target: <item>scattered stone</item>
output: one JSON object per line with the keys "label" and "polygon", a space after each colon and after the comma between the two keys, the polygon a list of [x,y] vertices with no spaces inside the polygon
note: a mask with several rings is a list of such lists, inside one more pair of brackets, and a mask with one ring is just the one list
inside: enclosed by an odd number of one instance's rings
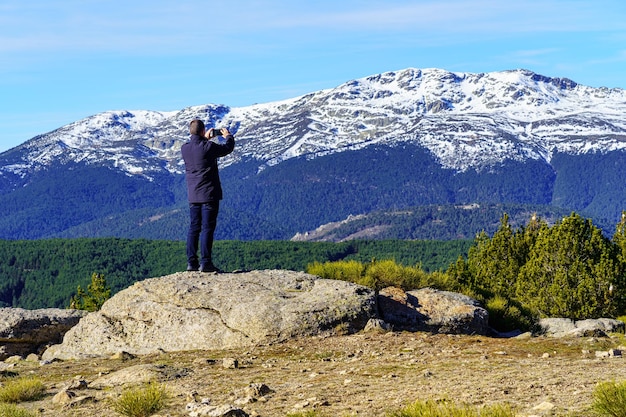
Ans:
{"label": "scattered stone", "polygon": [[203,358],[195,358],[193,362],[194,364],[203,365],[213,365],[217,363],[217,360],[213,359]]}
{"label": "scattered stone", "polygon": [[554,409],[555,407],[555,405],[553,403],[549,402],[543,402],[532,408],[535,411],[550,411]]}
{"label": "scattered stone", "polygon": [[13,355],[5,359],[4,362],[8,364],[15,364],[20,362],[24,360],[25,359],[21,356],[17,355]]}
{"label": "scattered stone", "polygon": [[32,354],[27,355],[25,359],[25,361],[30,362],[39,362],[40,359],[38,355],[34,353],[30,353]]}
{"label": "scattered stone", "polygon": [[68,390],[83,390],[88,388],[88,382],[81,377],[82,376],[77,376],[71,381],[66,385],[65,389]]}
{"label": "scattered stone", "polygon": [[190,417],[205,417],[203,416],[212,417],[249,417],[249,415],[243,410],[232,405],[212,406],[209,401],[207,402],[194,402],[186,404],[186,410],[189,414]]}
{"label": "scattered stone", "polygon": [[239,363],[237,359],[233,358],[224,358],[223,361],[223,367],[226,369],[235,369],[239,368]]}
{"label": "scattered stone", "polygon": [[89,401],[93,401],[95,397],[88,395],[84,395],[86,396],[78,396],[72,399],[69,403],[65,404],[65,408],[69,408],[78,406],[83,404]]}
{"label": "scattered stone", "polygon": [[302,409],[307,407],[311,404],[310,400],[305,400],[294,404],[293,408],[296,409]]}
{"label": "scattered stone", "polygon": [[270,387],[265,384],[259,383],[252,383],[241,392],[242,395],[247,396],[258,398],[262,397],[274,392]]}
{"label": "scattered stone", "polygon": [[622,357],[622,351],[618,349],[611,349],[607,351],[596,351],[595,353],[595,357],[598,358],[620,357]]}
{"label": "scattered stone", "polygon": [[57,393],[52,399],[52,403],[55,404],[65,405],[71,403],[72,399],[76,397],[76,395],[74,392],[64,389]]}
{"label": "scattered stone", "polygon": [[128,361],[136,358],[136,356],[130,353],[124,351],[120,351],[115,353],[110,357],[110,359],[115,360]]}
{"label": "scattered stone", "polygon": [[367,323],[364,329],[364,332],[387,332],[393,330],[393,326],[381,319],[375,318],[371,318]]}
{"label": "scattered stone", "polygon": [[326,400],[321,400],[316,397],[311,397],[295,404],[294,403],[293,409],[303,409],[308,407],[313,408],[317,408],[323,406],[328,406],[329,404],[330,403]]}

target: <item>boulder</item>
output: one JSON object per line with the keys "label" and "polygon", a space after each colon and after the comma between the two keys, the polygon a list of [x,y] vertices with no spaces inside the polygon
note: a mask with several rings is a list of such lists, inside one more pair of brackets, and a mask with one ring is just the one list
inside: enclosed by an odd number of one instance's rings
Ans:
{"label": "boulder", "polygon": [[568,318],[544,318],[539,321],[540,332],[546,336],[559,337],[607,337],[609,333],[619,332],[623,333],[625,328],[625,323],[618,320],[606,318],[580,320],[576,321]]}
{"label": "boulder", "polygon": [[170,351],[222,349],[244,347],[281,341],[295,337],[317,335],[336,329],[355,331],[363,329],[370,318],[376,316],[376,294],[368,288],[343,281],[327,280],[301,272],[269,270],[243,273],[209,274],[198,272],[183,272],[159,278],[145,279],[118,293],[104,303],[100,311],[88,314],[76,326],[66,333],[62,344],[50,347],[41,358],[45,360],[108,356],[120,351],[136,354],[146,354]]}
{"label": "boulder", "polygon": [[379,313],[383,320],[393,325],[396,330],[417,331],[427,331],[435,333],[466,334],[477,334],[486,335],[491,333],[488,323],[488,312],[480,306],[479,302],[467,296],[461,294],[429,288],[425,288],[406,292],[396,287],[389,287],[381,290],[378,296]]}
{"label": "boulder", "polygon": [[20,308],[0,308],[0,361],[15,355],[25,357],[30,354],[37,353],[49,344],[60,343],[65,333],[71,328],[76,325],[87,312],[80,310],[58,309],[53,308],[45,309],[28,310]]}

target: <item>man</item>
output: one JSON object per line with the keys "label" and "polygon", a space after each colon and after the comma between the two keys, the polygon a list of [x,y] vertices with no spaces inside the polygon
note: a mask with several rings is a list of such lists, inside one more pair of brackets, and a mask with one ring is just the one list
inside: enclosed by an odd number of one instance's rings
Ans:
{"label": "man", "polygon": [[[187,247],[188,271],[221,272],[212,262],[212,251],[213,239],[219,208],[219,203],[222,198],[222,190],[218,170],[217,159],[227,155],[233,151],[235,143],[233,135],[225,128],[217,129],[212,128],[207,132],[203,121],[195,119],[190,124],[190,140],[182,146],[181,151],[184,160],[190,210],[190,224],[187,239]],[[225,143],[214,142],[212,139],[220,135],[225,137]],[[200,240],[200,262],[198,258],[198,244]]]}

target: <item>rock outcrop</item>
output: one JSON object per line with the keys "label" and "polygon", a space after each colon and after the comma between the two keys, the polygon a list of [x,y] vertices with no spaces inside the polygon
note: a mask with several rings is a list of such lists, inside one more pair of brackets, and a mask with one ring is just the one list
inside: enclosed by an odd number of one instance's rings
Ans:
{"label": "rock outcrop", "polygon": [[197,272],[184,272],[138,282],[109,299],[99,311],[85,316],[76,326],[66,333],[62,344],[50,347],[43,355],[43,359],[66,359],[97,356],[108,356],[120,351],[136,354],[146,354],[158,352],[204,349],[221,349],[276,342],[294,337],[317,335],[337,329],[344,331],[357,331],[363,329],[370,318],[376,316],[376,294],[368,288],[346,282],[324,279],[300,272],[272,270],[243,273],[209,274]]}
{"label": "rock outcrop", "polygon": [[61,342],[65,333],[79,322],[79,320],[88,313],[80,310],[48,309],[27,310],[20,308],[0,308],[0,361],[15,355],[25,357],[29,354],[36,353],[48,345]]}
{"label": "rock outcrop", "polygon": [[577,321],[566,318],[544,318],[539,321],[539,325],[544,335],[555,337],[607,337],[609,333],[619,332],[623,333],[625,329],[625,323],[618,320],[607,318],[579,320]]}
{"label": "rock outcrop", "polygon": [[435,333],[468,334],[479,334],[484,335],[489,334],[491,330],[488,324],[488,312],[475,300],[462,294],[426,288],[406,292],[396,287],[389,287],[380,291],[378,298],[379,309],[381,317],[384,321],[393,325],[395,329],[411,331],[427,331]]}

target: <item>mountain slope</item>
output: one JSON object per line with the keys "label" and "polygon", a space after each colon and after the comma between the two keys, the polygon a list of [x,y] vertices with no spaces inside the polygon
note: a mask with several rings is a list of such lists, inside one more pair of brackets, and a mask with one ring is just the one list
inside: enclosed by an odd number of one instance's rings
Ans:
{"label": "mountain slope", "polygon": [[282,101],[237,108],[218,105],[193,106],[177,112],[113,111],[99,114],[36,137],[0,155],[0,203],[7,215],[0,221],[0,238],[33,238],[74,235],[93,236],[114,235],[183,239],[180,223],[186,216],[180,147],[187,139],[188,121],[201,117],[209,127],[227,126],[237,137],[236,151],[221,162],[225,196],[218,234],[220,238],[280,239],[356,214],[433,204],[502,203],[552,205],[581,212],[600,219],[615,219],[626,206],[626,189],[623,183],[626,149],[626,90],[586,87],[566,79],[545,77],[523,69],[483,74],[451,73],[440,69],[409,69],[353,80],[337,87]]}

